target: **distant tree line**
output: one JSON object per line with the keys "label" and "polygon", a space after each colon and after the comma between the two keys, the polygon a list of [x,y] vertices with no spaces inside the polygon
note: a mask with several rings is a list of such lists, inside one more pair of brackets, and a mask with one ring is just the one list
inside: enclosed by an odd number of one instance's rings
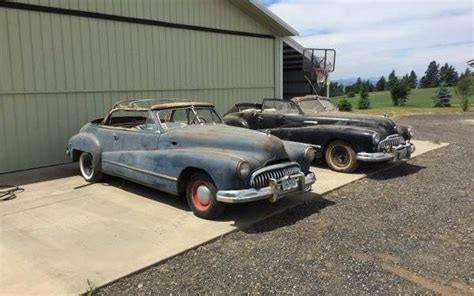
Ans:
{"label": "distant tree line", "polygon": [[374,85],[368,80],[363,80],[359,77],[355,83],[351,85],[343,86],[342,84],[334,83],[331,85],[330,92],[333,96],[339,96],[343,94],[347,95],[349,97],[353,97],[361,92],[362,86],[370,92],[377,91],[384,91],[391,90],[396,80],[398,80],[402,83],[407,85],[410,89],[419,88],[428,88],[439,87],[443,85],[448,87],[455,86],[459,79],[464,76],[472,74],[469,68],[466,68],[465,72],[459,75],[453,66],[447,63],[442,66],[435,61],[431,61],[428,66],[423,76],[418,81],[418,77],[414,70],[401,77],[397,77],[394,70],[388,75],[388,78],[382,75]]}
{"label": "distant tree line", "polygon": [[420,88],[432,88],[437,87],[442,88],[438,93],[437,97],[443,100],[435,98],[434,106],[449,106],[449,92],[446,93],[446,87],[456,86],[459,80],[467,76],[471,77],[473,74],[468,67],[460,76],[453,66],[447,63],[441,66],[435,61],[430,61],[424,74],[420,80],[414,70],[400,77],[397,76],[394,69],[387,77],[381,76],[375,84],[368,80],[363,80],[359,77],[354,84],[345,86],[334,82],[331,86],[330,92],[332,96],[340,96],[344,94],[348,97],[354,97],[357,93],[361,98],[358,104],[359,109],[365,109],[370,108],[370,103],[368,100],[368,93],[375,91],[390,91],[392,100],[394,106],[405,106],[411,89]]}

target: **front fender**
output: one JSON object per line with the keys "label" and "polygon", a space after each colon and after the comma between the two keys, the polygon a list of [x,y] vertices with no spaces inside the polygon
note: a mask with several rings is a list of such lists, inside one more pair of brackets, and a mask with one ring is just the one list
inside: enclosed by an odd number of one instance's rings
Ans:
{"label": "front fender", "polygon": [[[213,180],[218,190],[222,190],[239,189],[245,187],[245,181],[238,177],[236,171],[237,164],[243,159],[224,152],[220,150],[206,149],[166,149],[164,150],[107,152],[103,154],[103,160],[106,165],[107,170],[112,169],[117,166],[124,166],[140,170],[139,174],[133,174],[132,178],[141,178],[144,172],[152,173],[156,178],[163,179],[163,183],[155,182],[154,183],[158,189],[164,190],[160,184],[166,184],[173,183],[174,188],[165,188],[167,192],[174,193],[178,192],[177,184],[183,172],[188,168],[193,168],[205,171]],[[146,183],[150,183],[145,180],[137,180]],[[108,173],[113,174],[117,173],[113,171]],[[110,166],[111,163],[116,166]],[[126,178],[129,176],[122,176]]]}
{"label": "front fender", "polygon": [[309,172],[310,166],[311,164],[307,162],[305,156],[305,152],[308,147],[313,147],[310,145],[306,144],[297,142],[289,141],[282,141],[284,145],[286,151],[291,161],[297,162],[300,166],[301,170],[306,174]]}

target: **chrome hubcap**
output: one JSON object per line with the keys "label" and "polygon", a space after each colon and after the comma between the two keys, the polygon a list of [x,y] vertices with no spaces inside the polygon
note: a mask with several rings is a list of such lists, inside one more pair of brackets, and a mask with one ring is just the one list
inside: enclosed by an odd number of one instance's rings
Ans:
{"label": "chrome hubcap", "polygon": [[208,205],[210,203],[211,195],[211,191],[204,185],[202,185],[197,188],[196,194],[198,198],[200,203],[204,205]]}

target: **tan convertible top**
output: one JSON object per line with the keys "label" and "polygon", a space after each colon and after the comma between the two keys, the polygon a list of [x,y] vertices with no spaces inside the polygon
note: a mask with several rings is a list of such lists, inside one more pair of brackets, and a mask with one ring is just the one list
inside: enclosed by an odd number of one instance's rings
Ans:
{"label": "tan convertible top", "polygon": [[130,99],[132,100],[121,101],[114,104],[110,111],[110,112],[118,110],[131,111],[137,111],[160,110],[172,108],[189,107],[193,106],[196,107],[214,107],[214,105],[210,103],[204,102],[196,102],[188,100],[176,99],[144,99],[140,100],[134,99]]}
{"label": "tan convertible top", "polygon": [[173,108],[188,107],[192,106],[197,107],[214,107],[213,104],[205,102],[189,102],[184,101],[180,102],[170,102],[153,105],[150,109],[153,110],[160,110]]}

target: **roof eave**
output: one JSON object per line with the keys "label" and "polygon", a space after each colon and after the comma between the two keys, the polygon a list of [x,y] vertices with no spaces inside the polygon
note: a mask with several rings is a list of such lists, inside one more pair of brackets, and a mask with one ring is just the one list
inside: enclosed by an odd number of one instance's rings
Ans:
{"label": "roof eave", "polygon": [[276,32],[278,36],[282,37],[291,36],[299,36],[298,31],[292,27],[276,15],[263,5],[257,0],[230,0],[233,4],[239,7],[252,13],[253,16],[263,23],[269,26]]}

